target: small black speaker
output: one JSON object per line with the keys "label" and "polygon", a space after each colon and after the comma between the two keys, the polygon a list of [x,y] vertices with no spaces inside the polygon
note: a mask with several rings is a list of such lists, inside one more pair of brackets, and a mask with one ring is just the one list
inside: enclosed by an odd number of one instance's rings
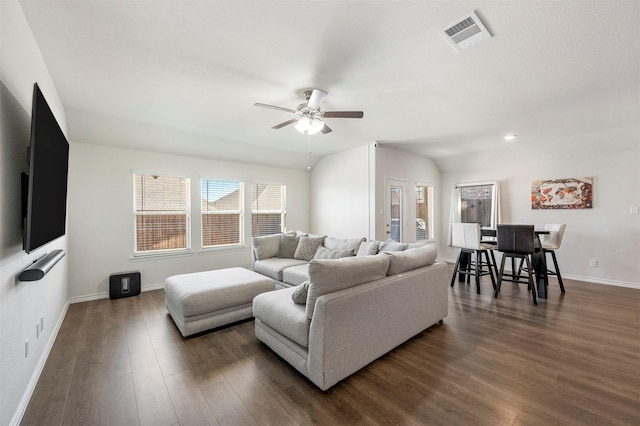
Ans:
{"label": "small black speaker", "polygon": [[115,299],[139,295],[141,291],[141,277],[140,272],[136,271],[131,272],[121,273],[115,274],[111,274],[109,278],[109,289],[110,299]]}

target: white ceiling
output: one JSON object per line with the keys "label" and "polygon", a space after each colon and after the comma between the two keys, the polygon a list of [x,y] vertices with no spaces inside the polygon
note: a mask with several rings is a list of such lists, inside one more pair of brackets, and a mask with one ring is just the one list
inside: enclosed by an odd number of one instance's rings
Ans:
{"label": "white ceiling", "polygon": [[[527,143],[640,122],[640,1],[220,1],[20,1],[65,108],[70,141],[106,144],[196,156],[305,167],[311,150],[314,158],[376,141],[434,158],[504,145],[503,135],[513,132],[520,135],[514,143]],[[301,91],[316,87],[329,92],[323,110],[364,110],[364,119],[326,119],[334,131],[326,135],[303,136],[290,126],[274,131],[270,127],[291,117],[285,112],[254,107],[255,101],[294,109],[302,100]],[[437,33],[474,9],[495,37],[459,54]]]}

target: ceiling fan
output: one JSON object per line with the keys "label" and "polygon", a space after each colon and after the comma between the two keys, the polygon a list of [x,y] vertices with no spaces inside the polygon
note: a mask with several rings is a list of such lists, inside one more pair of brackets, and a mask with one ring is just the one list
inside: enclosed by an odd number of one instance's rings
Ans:
{"label": "ceiling fan", "polygon": [[327,92],[318,89],[314,89],[303,92],[306,101],[298,105],[296,109],[287,108],[260,103],[254,103],[255,106],[279,110],[295,114],[295,117],[271,127],[274,129],[279,129],[295,122],[296,129],[302,133],[313,134],[320,132],[324,134],[331,132],[333,130],[324,123],[324,118],[363,118],[364,113],[361,111],[321,111],[320,106],[327,96]]}

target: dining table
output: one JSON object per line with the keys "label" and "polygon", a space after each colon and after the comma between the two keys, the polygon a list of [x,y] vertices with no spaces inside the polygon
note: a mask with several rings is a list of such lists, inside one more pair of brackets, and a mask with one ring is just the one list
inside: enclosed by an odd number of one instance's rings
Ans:
{"label": "dining table", "polygon": [[[548,278],[546,261],[546,257],[541,245],[540,235],[549,235],[550,231],[542,229],[534,229],[534,252],[532,256],[532,266],[533,266],[537,292],[539,298],[547,299]],[[493,243],[497,244],[497,230],[494,228],[482,227],[481,232],[482,242],[491,244]],[[461,269],[464,269],[466,264],[470,261],[468,253],[461,253],[460,262]],[[459,282],[464,282],[465,278],[461,273],[459,277]],[[512,262],[512,270],[516,268],[515,262]],[[496,264],[495,266],[496,278],[498,273]]]}

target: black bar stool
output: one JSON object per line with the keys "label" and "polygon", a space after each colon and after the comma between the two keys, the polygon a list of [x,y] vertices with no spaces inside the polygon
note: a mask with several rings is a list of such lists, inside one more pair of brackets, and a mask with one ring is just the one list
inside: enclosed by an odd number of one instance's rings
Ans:
{"label": "black bar stool", "polygon": [[[535,237],[533,225],[497,225],[497,250],[503,253],[501,264],[498,275],[497,284],[494,295],[497,298],[500,291],[502,281],[509,281],[517,283],[528,283],[528,289],[532,294],[534,304],[537,305],[537,299],[532,270],[532,262],[531,257],[534,252],[534,239]],[[520,275],[514,266],[514,259],[520,259],[526,263],[527,276]],[[504,269],[506,258],[512,258],[512,272],[505,274]]]}

